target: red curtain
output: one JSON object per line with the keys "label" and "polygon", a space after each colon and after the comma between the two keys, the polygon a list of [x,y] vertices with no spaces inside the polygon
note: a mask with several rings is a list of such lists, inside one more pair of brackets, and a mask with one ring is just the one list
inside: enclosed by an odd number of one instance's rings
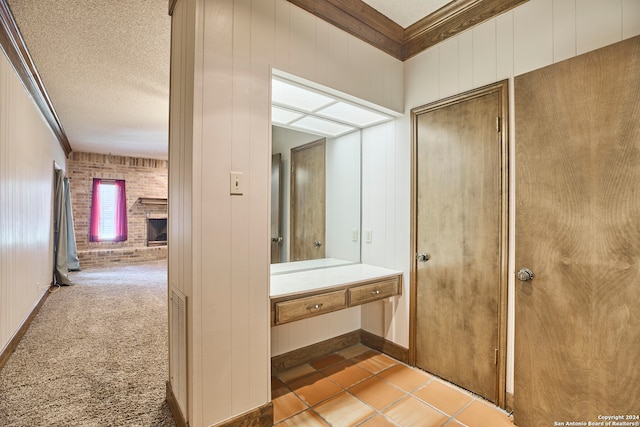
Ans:
{"label": "red curtain", "polygon": [[114,241],[126,241],[128,236],[128,228],[127,213],[125,180],[116,180],[115,183],[116,188],[115,209],[115,227],[116,235]]}
{"label": "red curtain", "polygon": [[[128,237],[128,228],[126,198],[126,186],[124,180],[105,180],[98,178],[94,178],[92,189],[92,200],[90,222],[90,242],[113,241],[126,241]],[[105,207],[101,206],[100,193],[100,186],[106,183],[102,181],[115,186],[115,194],[113,211],[113,218],[101,218]],[[101,236],[100,227],[101,221],[113,221],[114,224],[115,236],[106,238]]]}
{"label": "red curtain", "polygon": [[90,220],[90,242],[100,242],[100,206],[99,187],[102,180],[98,178],[93,178],[92,195],[92,200]]}

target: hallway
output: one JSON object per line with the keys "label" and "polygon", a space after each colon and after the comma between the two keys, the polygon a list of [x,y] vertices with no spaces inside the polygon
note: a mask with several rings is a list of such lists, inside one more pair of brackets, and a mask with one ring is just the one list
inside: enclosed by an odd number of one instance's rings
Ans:
{"label": "hallway", "polygon": [[362,345],[358,345],[283,372],[272,378],[272,394],[274,406],[274,424],[279,427],[294,426],[374,427],[391,426],[408,427],[412,426],[431,427],[442,426],[455,427],[514,427],[511,417],[499,408],[468,392]]}
{"label": "hallway", "polygon": [[153,263],[89,269],[69,274],[75,285],[61,287],[50,294],[6,364],[0,372],[0,424],[4,427],[15,426],[162,426],[169,427],[176,426],[165,401],[165,382],[168,377],[167,338],[166,261]]}

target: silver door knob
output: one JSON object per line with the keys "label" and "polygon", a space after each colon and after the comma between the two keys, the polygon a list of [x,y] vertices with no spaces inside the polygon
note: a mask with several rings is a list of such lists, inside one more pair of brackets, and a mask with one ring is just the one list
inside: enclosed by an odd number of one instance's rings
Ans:
{"label": "silver door knob", "polygon": [[271,238],[271,240],[273,243],[281,243],[283,241],[283,237],[275,237]]}
{"label": "silver door knob", "polygon": [[314,242],[314,246],[319,247],[322,245],[322,242],[318,240]]}
{"label": "silver door knob", "polygon": [[517,272],[517,278],[521,281],[529,281],[533,279],[534,278],[534,274],[531,270],[527,268],[523,268]]}
{"label": "silver door knob", "polygon": [[430,255],[425,253],[420,253],[422,254],[417,254],[416,258],[418,262],[426,262],[430,259]]}

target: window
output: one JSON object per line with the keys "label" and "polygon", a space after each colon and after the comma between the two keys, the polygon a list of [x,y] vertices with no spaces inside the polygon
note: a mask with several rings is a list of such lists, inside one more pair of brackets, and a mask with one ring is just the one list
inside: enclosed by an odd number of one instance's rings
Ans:
{"label": "window", "polygon": [[114,241],[117,242],[122,241],[126,241],[128,235],[125,180],[113,180],[94,178],[93,183],[90,229],[90,242]]}

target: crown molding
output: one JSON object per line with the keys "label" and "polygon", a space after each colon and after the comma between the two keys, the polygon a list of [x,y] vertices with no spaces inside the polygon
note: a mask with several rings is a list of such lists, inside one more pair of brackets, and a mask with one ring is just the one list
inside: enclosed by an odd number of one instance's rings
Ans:
{"label": "crown molding", "polygon": [[67,156],[71,153],[72,149],[63,128],[34,63],[30,55],[11,12],[6,0],[0,0],[0,47],[2,48],[11,64],[53,132],[62,148]]}
{"label": "crown molding", "polygon": [[403,43],[403,60],[406,60],[443,41],[528,1],[529,0],[455,0],[413,24],[405,29]]}
{"label": "crown molding", "polygon": [[171,17],[173,14],[173,12],[175,8],[177,1],[178,0],[169,0],[168,5],[168,13]]}
{"label": "crown molding", "polygon": [[398,59],[404,61],[437,44],[468,29],[524,3],[529,0],[454,0],[431,14],[405,29],[361,0],[287,0],[290,2]]}
{"label": "crown molding", "polygon": [[365,3],[360,0],[287,0],[291,3],[305,10],[373,46],[398,59],[402,60],[404,29],[399,25]]}

